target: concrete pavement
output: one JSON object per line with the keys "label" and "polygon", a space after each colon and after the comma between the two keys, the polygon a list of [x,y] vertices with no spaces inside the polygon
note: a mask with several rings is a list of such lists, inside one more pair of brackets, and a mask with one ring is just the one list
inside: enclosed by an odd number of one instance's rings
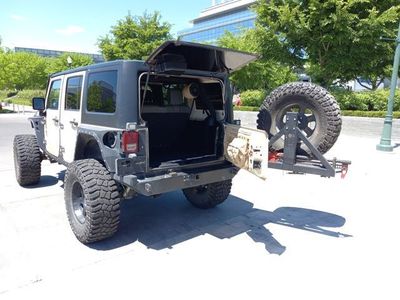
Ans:
{"label": "concrete pavement", "polygon": [[[31,132],[25,116],[9,114],[0,116],[0,266],[0,299],[12,299],[50,297],[61,299],[75,297],[97,297],[202,299],[227,298],[265,299],[269,297],[285,299],[375,299],[395,299],[399,297],[397,285],[400,269],[398,228],[399,194],[397,189],[400,160],[399,147],[392,153],[377,152],[374,147],[380,139],[375,127],[360,118],[362,137],[357,134],[358,120],[345,119],[343,134],[327,156],[353,160],[347,179],[328,179],[310,175],[295,175],[271,169],[269,178],[264,182],[243,171],[235,177],[232,194],[225,203],[213,210],[197,210],[188,204],[181,192],[173,192],[155,199],[142,197],[125,201],[122,206],[122,218],[120,231],[114,238],[89,246],[84,246],[77,241],[69,228],[64,207],[62,183],[64,167],[43,161],[41,182],[36,188],[20,188],[15,181],[12,157],[12,139],[14,134]],[[254,122],[254,115],[241,116],[244,124]]]}

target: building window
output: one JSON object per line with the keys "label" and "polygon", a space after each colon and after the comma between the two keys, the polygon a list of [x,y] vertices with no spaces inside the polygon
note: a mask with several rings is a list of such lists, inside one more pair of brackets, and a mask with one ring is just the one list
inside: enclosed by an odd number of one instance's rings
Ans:
{"label": "building window", "polygon": [[76,77],[72,77],[67,79],[67,83],[65,99],[65,109],[68,110],[79,110],[80,106],[81,93],[82,85],[82,76],[78,76]]}
{"label": "building window", "polygon": [[111,113],[115,112],[116,104],[116,98],[117,76],[117,71],[104,71],[90,74],[88,79],[87,102],[87,110],[91,112]]}
{"label": "building window", "polygon": [[232,12],[228,12],[221,15],[210,15],[208,19],[195,20],[192,28],[181,31],[178,34],[183,41],[201,42],[214,43],[227,31],[235,34],[239,33],[243,30],[254,27],[255,25],[256,14],[252,11],[246,8]]}
{"label": "building window", "polygon": [[47,100],[47,104],[46,108],[49,109],[58,109],[60,93],[61,80],[56,80],[51,83],[51,85]]}

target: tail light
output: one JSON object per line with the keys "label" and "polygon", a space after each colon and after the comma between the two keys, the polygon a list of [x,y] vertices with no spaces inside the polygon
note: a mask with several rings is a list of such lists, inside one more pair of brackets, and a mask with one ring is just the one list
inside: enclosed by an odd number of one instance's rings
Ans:
{"label": "tail light", "polygon": [[122,136],[122,149],[124,153],[137,153],[139,149],[139,133],[136,131],[123,131]]}

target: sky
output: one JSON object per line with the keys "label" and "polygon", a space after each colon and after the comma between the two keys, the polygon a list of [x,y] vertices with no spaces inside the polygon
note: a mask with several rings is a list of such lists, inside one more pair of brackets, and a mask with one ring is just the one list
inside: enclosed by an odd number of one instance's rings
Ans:
{"label": "sky", "polygon": [[123,19],[129,12],[133,15],[142,15],[144,11],[151,12],[156,10],[160,12],[163,20],[172,24],[172,33],[176,38],[176,32],[191,26],[189,21],[197,17],[201,11],[211,5],[211,0],[196,0],[192,1],[176,0],[133,0],[129,1],[119,0],[89,0],[69,0],[65,1],[45,0],[0,0],[0,34],[2,45],[10,48],[19,47],[27,47],[66,51],[71,51],[89,53],[100,53],[96,44],[99,37],[108,34],[112,26],[116,24],[118,20]]}

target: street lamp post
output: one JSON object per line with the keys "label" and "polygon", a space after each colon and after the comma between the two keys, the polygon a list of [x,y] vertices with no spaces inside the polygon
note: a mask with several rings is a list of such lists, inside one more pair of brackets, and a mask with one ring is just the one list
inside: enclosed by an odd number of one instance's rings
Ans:
{"label": "street lamp post", "polygon": [[73,61],[71,57],[69,55],[67,58],[67,63],[69,68],[71,68],[72,63]]}
{"label": "street lamp post", "polygon": [[381,137],[380,142],[376,147],[377,150],[391,152],[394,148],[391,144],[392,125],[393,115],[393,111],[394,99],[398,77],[399,64],[400,58],[400,22],[397,36],[396,41],[396,47],[393,66],[391,81],[390,93],[389,95],[387,109],[387,113],[385,118]]}

